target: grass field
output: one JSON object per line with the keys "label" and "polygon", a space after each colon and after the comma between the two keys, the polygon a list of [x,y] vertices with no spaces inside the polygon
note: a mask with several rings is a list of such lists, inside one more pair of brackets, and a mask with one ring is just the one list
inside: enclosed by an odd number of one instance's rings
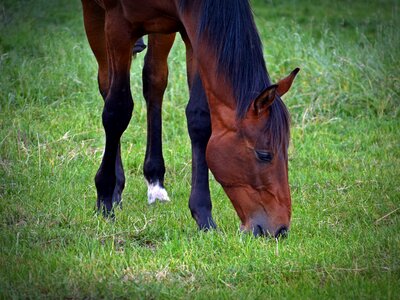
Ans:
{"label": "grass field", "polygon": [[127,179],[123,210],[117,211],[115,223],[94,215],[95,193],[93,178],[101,159],[104,141],[101,119],[102,102],[96,86],[96,63],[85,39],[79,1],[2,0],[0,7],[0,299],[23,298],[38,298],[249,299],[284,298],[309,299],[398,299],[400,294],[400,33],[399,4],[397,0],[316,1],[306,0],[270,1],[253,1],[257,24],[263,40],[266,60],[271,77],[276,80],[298,66],[302,69],[292,89],[284,98],[292,115],[292,138],[289,156],[290,180],[293,205],[293,218],[289,238],[278,241],[253,237],[239,233],[239,219],[221,187],[212,178],[213,213],[219,229],[206,233],[198,232],[187,206],[190,189],[190,145],[183,112],[188,98],[185,75],[184,48],[179,39],[170,56],[170,82],[165,99],[163,140],[167,168],[166,183],[172,202],[148,207],[142,171],[145,146],[146,114],[141,89],[142,54],[133,64],[131,74],[135,108],[131,123],[123,137],[123,158]]}

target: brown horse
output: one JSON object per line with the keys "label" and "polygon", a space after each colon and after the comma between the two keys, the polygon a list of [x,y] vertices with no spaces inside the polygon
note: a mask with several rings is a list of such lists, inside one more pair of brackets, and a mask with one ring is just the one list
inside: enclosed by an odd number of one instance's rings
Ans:
{"label": "brown horse", "polygon": [[289,141],[289,116],[286,108],[280,97],[288,91],[299,69],[295,69],[289,76],[275,84],[271,85],[264,61],[261,42],[256,29],[248,0],[82,0],[85,27],[88,39],[98,63],[98,79],[100,92],[105,102],[102,118],[106,136],[105,150],[102,162],[95,178],[97,193],[97,205],[106,215],[113,212],[113,205],[120,203],[125,181],[121,159],[120,139],[130,120],[133,109],[129,78],[133,46],[143,36],[148,34],[148,46],[143,73],[143,90],[147,105],[148,136],[144,172],[148,185],[148,199],[151,204],[157,199],[169,200],[164,187],[164,176],[165,170],[161,140],[161,113],[163,94],[167,84],[168,71],[167,58],[177,31],[181,34],[186,47],[187,72],[190,97],[186,112],[189,133],[192,145],[192,187],[189,203],[190,210],[200,229],[207,229],[215,227],[211,212],[211,203],[208,179],[208,167],[225,190],[242,222],[242,229],[258,235],[280,236],[286,233],[290,225],[291,211],[291,200],[288,179],[288,164],[287,149]]}

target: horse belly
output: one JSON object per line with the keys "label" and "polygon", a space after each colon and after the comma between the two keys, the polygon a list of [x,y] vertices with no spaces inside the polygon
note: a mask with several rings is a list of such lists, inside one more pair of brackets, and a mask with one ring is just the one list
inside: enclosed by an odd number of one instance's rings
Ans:
{"label": "horse belly", "polygon": [[181,23],[178,17],[175,6],[173,1],[147,0],[121,0],[121,5],[123,10],[124,18],[128,20],[132,24],[134,28],[141,30],[143,34],[156,33],[163,33],[167,34],[179,31],[181,27]]}

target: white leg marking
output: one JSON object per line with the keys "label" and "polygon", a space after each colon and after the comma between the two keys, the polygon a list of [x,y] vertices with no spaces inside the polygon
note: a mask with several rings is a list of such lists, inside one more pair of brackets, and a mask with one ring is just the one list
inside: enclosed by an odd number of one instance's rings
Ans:
{"label": "white leg marking", "polygon": [[154,183],[151,183],[151,184],[146,181],[148,188],[148,203],[151,204],[152,204],[158,199],[161,201],[170,201],[167,191],[162,187],[160,185],[158,181]]}

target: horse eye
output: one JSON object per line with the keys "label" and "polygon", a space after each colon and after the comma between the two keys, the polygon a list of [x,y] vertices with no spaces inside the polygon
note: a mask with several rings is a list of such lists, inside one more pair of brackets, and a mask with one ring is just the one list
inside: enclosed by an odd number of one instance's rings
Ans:
{"label": "horse eye", "polygon": [[267,162],[271,162],[273,158],[273,156],[270,152],[258,150],[255,150],[256,155],[257,159],[261,160],[259,161]]}

